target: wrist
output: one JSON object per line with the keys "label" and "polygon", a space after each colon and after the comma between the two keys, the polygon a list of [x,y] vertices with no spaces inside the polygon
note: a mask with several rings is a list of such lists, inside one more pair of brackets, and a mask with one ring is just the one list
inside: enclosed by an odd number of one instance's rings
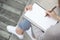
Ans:
{"label": "wrist", "polygon": [[57,20],[60,21],[60,17],[58,16],[57,15]]}

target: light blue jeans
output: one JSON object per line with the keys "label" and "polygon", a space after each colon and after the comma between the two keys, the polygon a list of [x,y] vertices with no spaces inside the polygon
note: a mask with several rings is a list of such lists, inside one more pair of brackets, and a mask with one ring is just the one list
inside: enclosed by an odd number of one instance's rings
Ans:
{"label": "light blue jeans", "polygon": [[26,19],[25,19],[19,23],[18,26],[19,27],[24,31],[28,30],[31,26],[31,23]]}

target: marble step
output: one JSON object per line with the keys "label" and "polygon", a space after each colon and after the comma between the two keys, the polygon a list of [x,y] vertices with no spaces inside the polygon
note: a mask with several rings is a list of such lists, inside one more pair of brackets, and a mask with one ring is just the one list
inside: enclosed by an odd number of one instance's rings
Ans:
{"label": "marble step", "polygon": [[11,0],[7,0],[6,4],[13,7],[14,8],[19,9],[17,10],[22,10],[24,8],[25,4],[26,3],[18,3],[17,1]]}
{"label": "marble step", "polygon": [[3,8],[0,12],[0,16],[2,16],[8,19],[9,20],[10,20],[15,23],[17,23],[20,17],[20,15],[14,13],[6,10],[4,9]]}
{"label": "marble step", "polygon": [[11,21],[7,18],[3,16],[0,16],[0,21],[8,25],[15,25],[18,24]]}
{"label": "marble step", "polygon": [[13,7],[6,4],[3,4],[2,8],[3,8],[16,14],[20,15],[22,10],[19,10]]}
{"label": "marble step", "polygon": [[22,5],[26,5],[28,1],[29,0],[13,0],[15,1],[22,4]]}
{"label": "marble step", "polygon": [[7,0],[0,0],[1,3],[5,3]]}
{"label": "marble step", "polygon": [[0,40],[9,40],[5,38],[1,36],[0,36]]}
{"label": "marble step", "polygon": [[7,33],[7,28],[6,30],[7,24],[4,23],[0,21],[0,29],[6,31]]}
{"label": "marble step", "polygon": [[15,35],[13,34],[11,35],[9,40],[21,40]]}
{"label": "marble step", "polygon": [[0,39],[9,39],[10,38],[10,34],[9,33],[2,30],[0,30],[0,37],[3,37],[1,38]]}

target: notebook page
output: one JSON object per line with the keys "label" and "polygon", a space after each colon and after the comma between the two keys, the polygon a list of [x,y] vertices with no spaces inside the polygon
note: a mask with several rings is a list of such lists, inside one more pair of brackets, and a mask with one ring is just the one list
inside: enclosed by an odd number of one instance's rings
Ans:
{"label": "notebook page", "polygon": [[37,27],[41,28],[44,32],[45,31],[51,26],[56,24],[58,22],[50,17],[45,17],[46,13],[46,11],[41,7],[35,3],[34,3],[31,11],[27,11],[24,15],[26,17],[31,20],[28,21],[32,20],[31,21],[35,23],[34,25],[39,25]]}

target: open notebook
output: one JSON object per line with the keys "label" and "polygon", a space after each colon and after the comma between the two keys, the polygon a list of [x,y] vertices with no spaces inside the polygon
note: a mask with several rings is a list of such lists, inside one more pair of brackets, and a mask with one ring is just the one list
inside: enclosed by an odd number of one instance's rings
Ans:
{"label": "open notebook", "polygon": [[32,10],[31,11],[27,11],[24,15],[24,17],[28,20],[33,24],[38,27],[44,31],[45,31],[50,27],[53,25],[55,25],[57,22],[57,20],[52,19],[54,18],[49,17],[45,17],[46,13],[46,12],[43,8],[38,5],[39,4],[34,3],[32,7]]}

